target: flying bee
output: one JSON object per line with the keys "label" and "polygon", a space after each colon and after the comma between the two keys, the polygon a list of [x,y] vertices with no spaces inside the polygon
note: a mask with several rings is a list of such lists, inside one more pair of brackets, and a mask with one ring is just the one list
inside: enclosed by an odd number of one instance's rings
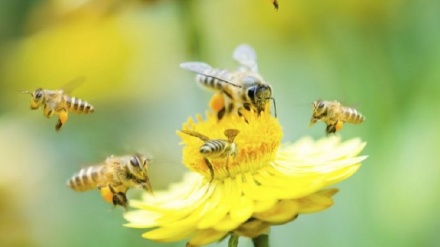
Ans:
{"label": "flying bee", "polygon": [[203,141],[204,143],[199,150],[201,154],[204,158],[206,164],[207,164],[211,174],[211,178],[214,178],[214,170],[210,160],[215,159],[222,159],[226,158],[226,169],[228,166],[229,157],[235,158],[238,151],[236,143],[234,143],[235,138],[238,134],[240,130],[234,129],[225,129],[224,134],[227,138],[227,140],[223,139],[214,139],[212,140],[208,137],[198,132],[190,130],[181,130],[181,132],[186,134],[192,136],[196,137]]}
{"label": "flying bee", "polygon": [[271,100],[273,100],[275,116],[276,118],[276,107],[275,100],[272,96],[272,88],[262,77],[258,72],[257,57],[253,48],[244,44],[237,47],[233,53],[233,59],[237,61],[240,65],[236,71],[232,72],[224,69],[214,68],[203,62],[190,62],[180,63],[181,68],[197,73],[196,82],[203,87],[209,89],[222,93],[224,98],[224,105],[217,113],[217,119],[222,119],[224,115],[232,112],[236,112],[241,116],[241,111],[243,108],[248,111],[253,110],[259,114],[261,111],[265,110],[266,104]]}
{"label": "flying bee", "polygon": [[58,115],[58,120],[55,128],[58,133],[61,128],[66,122],[68,118],[68,112],[72,112],[80,114],[86,114],[94,112],[94,107],[87,102],[78,98],[68,95],[68,93],[78,86],[85,80],[81,77],[75,80],[74,80],[67,84],[61,89],[55,90],[51,90],[39,88],[32,92],[23,90],[22,93],[29,94],[31,95],[31,104],[30,106],[31,110],[35,110],[43,106],[43,115],[49,118],[55,114]]}
{"label": "flying bee", "polygon": [[95,188],[99,189],[103,198],[108,202],[112,202],[115,206],[120,205],[126,207],[127,202],[126,193],[129,188],[136,187],[141,187],[148,192],[152,193],[152,189],[148,175],[148,167],[152,161],[137,154],[132,156],[111,156],[107,158],[103,164],[101,164],[84,168],[74,175],[67,181],[67,185],[74,190],[81,192],[90,190]]}
{"label": "flying bee", "polygon": [[279,8],[279,5],[277,0],[271,0],[272,3],[276,10],[280,9]]}
{"label": "flying bee", "polygon": [[334,133],[340,130],[345,122],[354,124],[358,124],[362,123],[366,118],[356,110],[356,109],[344,106],[343,106],[337,101],[329,101],[317,100],[312,105],[313,109],[313,113],[312,117],[310,121],[310,126],[311,126],[318,121],[322,121],[326,123],[326,134]]}

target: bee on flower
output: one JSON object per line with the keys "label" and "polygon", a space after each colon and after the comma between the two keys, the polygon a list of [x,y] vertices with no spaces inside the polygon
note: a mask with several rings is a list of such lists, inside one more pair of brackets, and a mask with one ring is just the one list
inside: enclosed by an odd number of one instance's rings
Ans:
{"label": "bee on flower", "polygon": [[237,154],[238,150],[237,151],[237,146],[234,142],[235,137],[239,134],[239,130],[233,129],[226,129],[223,134],[228,138],[227,140],[223,139],[212,139],[198,132],[190,130],[181,130],[181,132],[188,135],[193,136],[198,138],[204,142],[200,148],[200,152],[204,158],[204,160],[208,167],[210,171],[212,179],[214,177],[214,171],[213,166],[210,160],[215,159],[226,159],[226,163],[225,166],[228,170],[229,157],[235,158]]}
{"label": "bee on flower", "polygon": [[266,109],[266,105],[273,101],[275,114],[276,117],[276,107],[275,100],[272,95],[272,87],[263,78],[258,71],[257,57],[255,51],[251,46],[243,44],[237,47],[233,53],[233,58],[241,65],[238,69],[232,72],[224,69],[214,68],[208,64],[203,62],[187,62],[180,64],[181,68],[188,70],[197,74],[196,79],[197,83],[204,88],[212,90],[223,97],[216,100],[222,100],[217,105],[218,111],[216,111],[217,117],[220,121],[226,115],[232,113],[242,116],[244,111],[252,111],[259,114]]}
{"label": "bee on flower", "polygon": [[[178,132],[183,144],[183,164],[189,169],[182,181],[171,186],[169,190],[162,191],[154,197],[145,193],[140,200],[130,200],[130,205],[135,209],[126,213],[127,227],[148,229],[141,237],[160,242],[172,242],[187,239],[187,247],[205,246],[230,236],[230,246],[236,246],[237,237],[247,237],[255,240],[267,234],[272,225],[280,225],[293,221],[301,214],[320,212],[333,205],[332,196],[339,190],[328,187],[349,177],[355,173],[366,156],[358,156],[366,144],[357,138],[342,142],[339,137],[333,136],[316,141],[306,136],[292,144],[282,144],[283,131],[278,119],[270,114],[268,103],[263,108],[253,107],[238,114],[224,114],[218,122],[218,112],[208,112],[205,117],[198,115],[194,118],[190,118],[183,125],[183,133]],[[228,137],[228,141],[241,148],[228,165],[223,159],[210,159],[211,167],[207,166],[205,160],[206,156],[201,150],[201,141],[212,140],[200,133],[208,133],[212,137],[220,137],[225,135],[224,130],[230,129],[240,132],[239,137],[235,139]],[[218,100],[219,94],[214,94],[214,101]],[[211,99],[211,109],[214,104]]]}

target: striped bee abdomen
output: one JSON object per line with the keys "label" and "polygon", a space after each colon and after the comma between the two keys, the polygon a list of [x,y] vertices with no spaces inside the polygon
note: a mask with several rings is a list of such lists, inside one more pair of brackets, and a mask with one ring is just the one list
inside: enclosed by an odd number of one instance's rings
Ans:
{"label": "striped bee abdomen", "polygon": [[196,79],[196,80],[201,86],[209,88],[218,91],[222,90],[225,83],[226,82],[222,80],[232,81],[233,78],[229,78],[231,77],[228,71],[223,69],[210,69],[201,74],[197,74]]}
{"label": "striped bee abdomen", "polygon": [[67,185],[71,188],[76,191],[85,191],[93,189],[96,189],[99,185],[104,186],[106,182],[106,170],[105,166],[92,166],[81,169],[77,174],[72,176],[70,180],[67,181]]}
{"label": "striped bee abdomen", "polygon": [[212,140],[205,142],[200,148],[200,153],[205,156],[207,157],[212,156],[221,156],[227,145],[227,141],[223,140]]}
{"label": "striped bee abdomen", "polygon": [[68,111],[77,113],[82,114],[94,113],[94,107],[87,102],[78,98],[73,97],[65,95],[64,96],[64,100],[66,104],[67,108]]}
{"label": "striped bee abdomen", "polygon": [[344,111],[343,116],[344,114],[345,121],[350,123],[357,124],[362,123],[365,119],[366,118],[355,109],[347,107],[344,107],[343,109]]}

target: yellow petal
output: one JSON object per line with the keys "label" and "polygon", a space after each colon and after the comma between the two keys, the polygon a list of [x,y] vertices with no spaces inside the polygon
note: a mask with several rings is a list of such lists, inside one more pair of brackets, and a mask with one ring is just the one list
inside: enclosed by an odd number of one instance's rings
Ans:
{"label": "yellow petal", "polygon": [[218,231],[217,231],[213,229],[207,229],[205,230],[197,231],[187,244],[186,247],[190,247],[201,246],[209,244],[217,241],[221,239],[229,233],[230,232],[224,231],[226,232]]}
{"label": "yellow petal", "polygon": [[274,206],[278,201],[279,200],[274,199],[272,200],[255,200],[254,203],[254,212],[258,213],[261,212],[265,211]]}
{"label": "yellow petal", "polygon": [[212,228],[218,231],[230,231],[240,226],[243,222],[238,222],[232,219],[231,218],[228,214],[226,217],[222,219],[223,220],[216,225]]}
{"label": "yellow petal", "polygon": [[222,200],[228,195],[225,191],[223,183],[217,185],[216,189],[213,193],[208,203],[212,204],[211,210],[208,210],[206,214],[201,219],[198,223],[197,226],[198,229],[204,229],[212,227],[224,218],[230,210],[231,205],[227,204]]}
{"label": "yellow petal", "polygon": [[280,200],[275,206],[268,210],[264,212],[259,213],[255,213],[254,212],[253,217],[262,221],[268,222],[274,224],[283,224],[288,222],[291,221],[296,218],[299,212],[299,206],[296,200]]}
{"label": "yellow petal", "polygon": [[339,191],[336,189],[326,189],[328,190],[323,190],[316,193],[303,198],[297,200],[297,201],[299,205],[299,213],[303,214],[304,213],[312,213],[316,212],[321,211],[333,205],[333,200],[331,197]]}
{"label": "yellow petal", "polygon": [[268,222],[264,222],[254,218],[251,218],[246,222],[241,225],[236,229],[232,232],[237,235],[252,238],[254,238],[260,235],[264,234],[268,234],[270,225]]}
{"label": "yellow petal", "polygon": [[253,201],[249,198],[243,195],[242,190],[242,183],[241,174],[238,174],[240,175],[236,177],[237,178],[232,180],[231,196],[233,203],[231,204],[232,206],[230,213],[230,218],[238,222],[244,222],[252,215],[253,211]]}
{"label": "yellow petal", "polygon": [[194,231],[196,227],[186,226],[170,226],[165,228],[166,227],[156,229],[142,234],[142,237],[159,242],[169,242],[178,241],[185,238],[189,237]]}

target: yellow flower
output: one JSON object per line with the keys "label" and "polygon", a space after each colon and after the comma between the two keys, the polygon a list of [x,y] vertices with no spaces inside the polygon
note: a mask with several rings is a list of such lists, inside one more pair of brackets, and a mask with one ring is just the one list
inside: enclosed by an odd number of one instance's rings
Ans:
{"label": "yellow flower", "polygon": [[365,156],[357,156],[366,144],[358,139],[341,142],[340,138],[334,136],[315,141],[310,138],[304,138],[293,144],[281,145],[282,129],[277,119],[267,111],[260,114],[248,113],[241,117],[229,115],[218,121],[214,115],[208,113],[206,120],[197,115],[196,121],[190,118],[183,126],[183,130],[191,130],[206,136],[211,140],[227,139],[224,135],[225,129],[236,129],[240,131],[234,141],[238,148],[237,156],[230,155],[226,157],[206,159],[199,150],[206,140],[180,132],[178,133],[184,143],[183,162],[191,171],[186,174],[182,182],[172,185],[169,190],[157,192],[153,195],[145,194],[141,200],[130,202],[130,206],[138,209],[126,213],[125,218],[129,221],[126,226],[134,228],[153,228],[141,236],[159,242],[168,242],[189,239],[187,246],[202,246],[219,240],[231,233],[236,235],[254,238],[268,232],[269,226],[282,224],[292,221],[300,214],[317,212],[330,207],[333,203],[332,197],[338,190],[325,188],[349,177],[356,172]]}

